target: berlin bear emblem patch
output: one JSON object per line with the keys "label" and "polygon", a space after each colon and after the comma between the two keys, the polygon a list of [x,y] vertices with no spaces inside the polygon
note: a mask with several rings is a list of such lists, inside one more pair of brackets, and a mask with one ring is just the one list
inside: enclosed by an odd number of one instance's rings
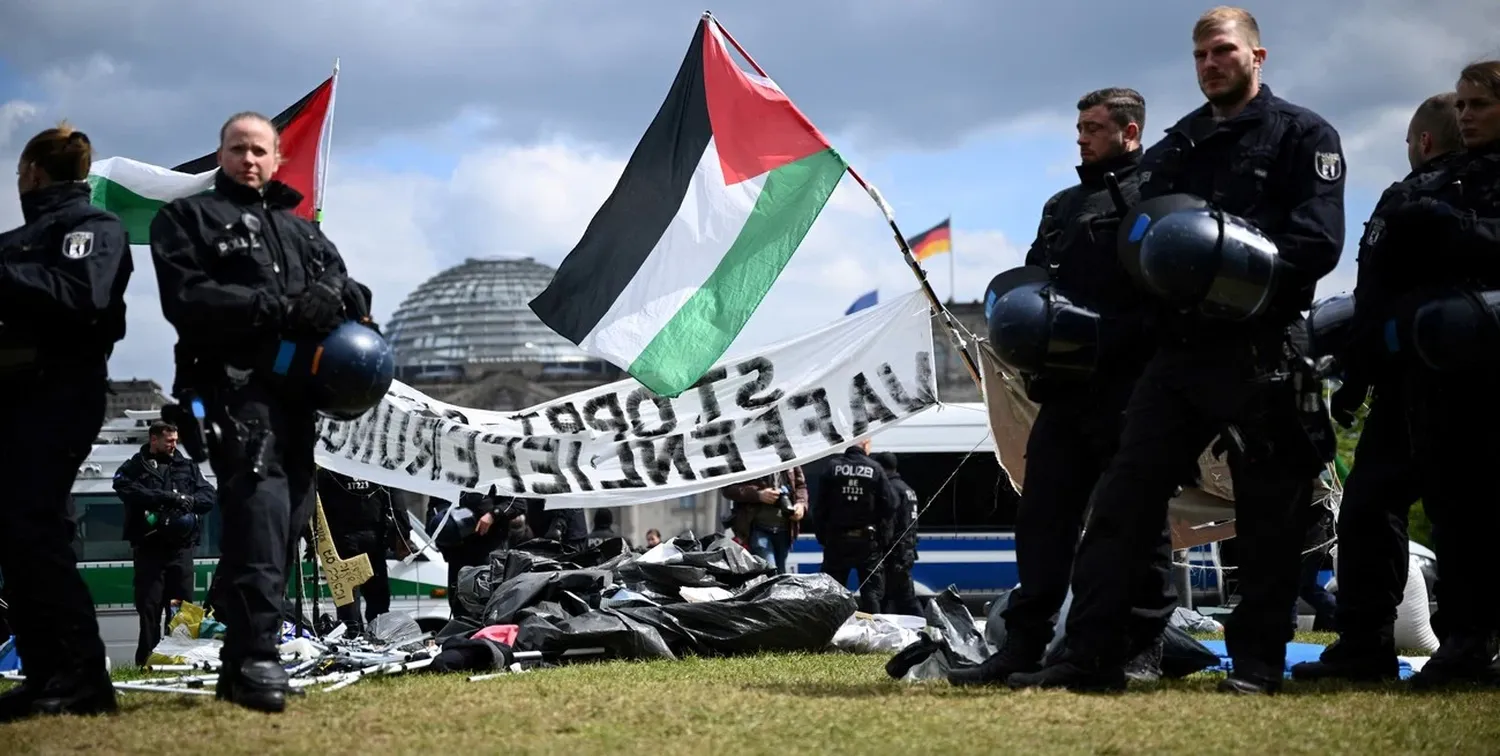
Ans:
{"label": "berlin bear emblem patch", "polygon": [[67,233],[63,240],[63,254],[66,258],[76,260],[88,257],[93,252],[94,233],[85,231]]}
{"label": "berlin bear emblem patch", "polygon": [[1342,174],[1342,164],[1341,155],[1336,152],[1317,152],[1315,157],[1316,161],[1316,171],[1319,177],[1330,182],[1337,181]]}

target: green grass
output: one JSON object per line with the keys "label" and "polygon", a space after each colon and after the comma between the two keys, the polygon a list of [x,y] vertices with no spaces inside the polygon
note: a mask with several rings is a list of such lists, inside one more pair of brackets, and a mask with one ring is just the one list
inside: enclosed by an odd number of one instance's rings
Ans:
{"label": "green grass", "polygon": [[1040,753],[1493,753],[1500,745],[1500,692],[1480,690],[1418,695],[1397,684],[1356,688],[1292,685],[1278,698],[1241,698],[1214,693],[1217,676],[1206,674],[1109,695],[955,689],[942,682],[914,684],[894,682],[884,674],[885,655],[823,654],[572,665],[470,684],[463,676],[412,675],[368,679],[341,691],[292,699],[288,713],[269,717],[206,698],[141,693],[122,695],[120,717],[35,719],[0,727],[0,753],[110,753],[305,754],[641,753],[653,756],[731,754]]}

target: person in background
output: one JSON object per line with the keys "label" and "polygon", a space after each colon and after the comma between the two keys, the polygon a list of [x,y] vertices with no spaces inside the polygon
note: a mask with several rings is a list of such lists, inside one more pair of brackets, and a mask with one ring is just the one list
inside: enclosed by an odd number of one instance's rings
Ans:
{"label": "person in background", "polygon": [[[588,547],[596,547],[605,541],[614,538],[622,538],[614,526],[614,516],[611,509],[599,509],[594,514],[594,528],[588,535]],[[627,550],[632,549],[629,539],[623,539]]]}
{"label": "person in background", "polygon": [[[385,487],[319,467],[316,485],[332,540],[340,559],[352,559],[361,554],[366,555],[372,571],[372,577],[354,590],[355,600],[348,605],[336,609],[339,620],[345,625],[351,638],[362,632],[364,622],[370,622],[390,610],[391,596],[388,573],[387,554],[388,533],[394,528],[390,497]],[[360,608],[362,602],[364,606],[362,623]]]}
{"label": "person in background", "polygon": [[888,613],[922,616],[922,610],[915,594],[912,567],[917,559],[919,498],[915,490],[900,477],[896,453],[881,452],[871,456],[881,465],[897,495],[893,525],[894,547],[883,563],[885,590],[883,609]]}
{"label": "person in background", "polygon": [[897,494],[879,463],[869,457],[870,440],[866,439],[848,447],[841,453],[830,457],[819,479],[819,497],[817,503],[817,539],[823,550],[822,572],[846,584],[852,570],[859,580],[858,610],[868,613],[880,613],[884,589],[883,575],[876,567],[885,551],[892,543]]}
{"label": "person in background", "polygon": [[808,491],[804,473],[799,465],[722,489],[723,494],[732,504],[731,522],[734,533],[754,555],[763,559],[781,575],[787,572],[787,558],[792,544],[800,533],[800,524],[807,511]]}
{"label": "person in background", "polygon": [[547,509],[543,498],[519,498],[515,501],[525,502],[525,517],[527,526],[534,537],[559,542],[567,550],[580,550],[587,546],[589,529],[584,510],[580,508]]}

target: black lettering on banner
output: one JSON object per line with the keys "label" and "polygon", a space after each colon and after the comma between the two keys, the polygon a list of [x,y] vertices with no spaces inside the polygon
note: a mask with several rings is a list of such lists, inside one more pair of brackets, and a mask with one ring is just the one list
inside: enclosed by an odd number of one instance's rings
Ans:
{"label": "black lettering on banner", "polygon": [[584,473],[579,464],[579,460],[583,446],[583,441],[573,441],[567,442],[569,448],[567,458],[568,471],[572,473],[581,491],[594,491],[593,484]]}
{"label": "black lettering on banner", "polygon": [[660,486],[667,484],[670,471],[674,466],[681,478],[689,482],[698,479],[687,460],[683,434],[675,434],[662,439],[645,439],[631,442],[652,484]]}
{"label": "black lettering on banner", "polygon": [[701,424],[717,420],[722,414],[714,384],[727,379],[728,371],[725,366],[719,366],[706,373],[692,386],[698,390],[702,412],[697,422]]}
{"label": "black lettering on banner", "polygon": [[526,494],[526,489],[515,454],[515,447],[521,442],[521,438],[501,436],[494,434],[485,434],[482,441],[488,446],[503,446],[503,451],[491,454],[491,463],[497,472],[503,473],[510,478],[512,490],[518,495]]}
{"label": "black lettering on banner", "polygon": [[[582,410],[582,418],[589,428],[603,432],[614,432],[614,442],[623,441],[630,426],[621,407],[618,393],[611,392],[586,401]],[[608,411],[608,417],[600,417],[601,410]]]}
{"label": "black lettering on banner", "polygon": [[[616,445],[617,456],[621,467],[622,478],[613,480],[601,480],[600,485],[607,490],[630,488],[643,488],[647,486],[637,469],[630,445],[626,442],[621,442]],[[650,441],[644,443],[650,445]]]}
{"label": "black lettering on banner", "polygon": [[796,455],[785,431],[785,427],[779,407],[773,406],[769,410],[757,416],[744,421],[745,427],[755,422],[761,422],[764,426],[764,430],[757,432],[755,439],[757,449],[774,448],[782,462],[788,462],[794,459]]}
{"label": "black lettering on banner", "polygon": [[[635,436],[642,438],[652,438],[665,435],[675,430],[677,422],[672,401],[668,398],[659,396],[644,386],[632,392],[626,399],[625,410]],[[646,429],[640,412],[641,404],[648,399],[654,404],[659,421],[659,427],[650,430]]]}
{"label": "black lettering on banner", "polygon": [[881,363],[878,373],[892,399],[907,412],[914,412],[932,404],[934,399],[929,389],[932,376],[932,369],[929,352],[919,352],[917,356],[917,391],[915,395],[909,394],[889,363]]}
{"label": "black lettering on banner", "polygon": [[581,432],[585,427],[582,418],[578,410],[571,401],[555,405],[547,408],[544,414],[554,433],[566,435]]}
{"label": "black lettering on banner", "polygon": [[343,450],[352,438],[356,426],[360,420],[345,422],[335,421],[329,418],[321,418],[319,438],[325,451],[331,454],[337,454]]}
{"label": "black lettering on banner", "polygon": [[429,478],[438,481],[442,468],[442,461],[438,452],[440,435],[439,428],[443,421],[440,417],[428,416],[417,421],[413,430],[414,457],[405,469],[409,475],[416,476],[422,468],[431,463]]}
{"label": "black lettering on banner", "polygon": [[522,423],[524,436],[533,436],[534,432],[531,420],[539,416],[538,412],[529,412],[531,413],[514,415],[509,418],[512,420],[518,420]]}
{"label": "black lettering on banner", "polygon": [[[406,412],[397,413],[393,411],[387,415],[382,425],[380,435],[380,464],[385,469],[394,471],[406,461],[406,451],[407,430],[412,420],[411,415]],[[390,449],[393,440],[396,447],[394,452]],[[392,425],[397,426],[393,433]]]}
{"label": "black lettering on banner", "polygon": [[845,443],[844,439],[834,424],[832,413],[825,388],[817,387],[794,394],[789,399],[789,405],[794,409],[800,409],[810,406],[814,408],[814,416],[803,419],[801,427],[803,435],[821,434],[830,445],[836,446]]}
{"label": "black lettering on banner", "polygon": [[740,388],[736,396],[737,405],[742,409],[751,410],[773,404],[782,398],[784,391],[777,389],[762,397],[754,396],[758,392],[763,391],[770,386],[774,376],[774,367],[770,360],[762,355],[745,360],[736,366],[740,375],[746,375],[753,371],[756,372],[756,377],[751,381]]}
{"label": "black lettering on banner", "polygon": [[560,457],[560,440],[554,437],[531,437],[523,440],[521,446],[525,449],[542,452],[545,456],[542,460],[530,460],[531,471],[552,476],[555,482],[540,482],[531,487],[536,494],[547,495],[572,492],[572,489],[567,478],[561,471]]}
{"label": "black lettering on banner", "polygon": [[366,419],[362,419],[356,433],[352,447],[347,455],[348,459],[354,459],[363,449],[362,462],[369,464],[378,446],[378,439],[382,438],[381,430],[384,424],[388,426],[389,417],[396,411],[389,403],[383,403],[377,407],[377,411]]}
{"label": "black lettering on banner", "polygon": [[461,424],[468,425],[468,418],[460,410],[453,408],[449,408],[442,411],[441,416],[447,419],[455,421]]}
{"label": "black lettering on banner", "polygon": [[480,431],[469,429],[462,425],[450,425],[443,434],[450,437],[456,434],[460,436],[458,442],[453,445],[453,455],[459,469],[456,471],[451,469],[446,472],[444,477],[449,483],[466,488],[473,488],[479,483],[480,475],[477,445]]}
{"label": "black lettering on banner", "polygon": [[864,373],[860,372],[855,374],[851,382],[851,394],[849,400],[849,405],[853,421],[853,435],[858,436],[864,434],[868,429],[872,419],[884,424],[896,420],[896,416],[880,398],[871,386]]}
{"label": "black lettering on banner", "polygon": [[699,426],[692,431],[692,438],[709,441],[703,445],[703,456],[707,458],[725,457],[725,464],[703,469],[698,473],[704,478],[717,477],[742,472],[746,469],[741,455],[734,437],[734,425],[732,421],[725,420]]}

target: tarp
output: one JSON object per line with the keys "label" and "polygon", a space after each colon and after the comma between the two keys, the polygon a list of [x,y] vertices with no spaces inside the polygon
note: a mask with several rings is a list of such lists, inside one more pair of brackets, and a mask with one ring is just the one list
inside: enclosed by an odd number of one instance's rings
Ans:
{"label": "tarp", "polygon": [[462,491],[486,492],[493,485],[500,494],[545,498],[547,508],[630,506],[709,491],[827,456],[936,405],[931,317],[927,300],[915,292],[888,303],[846,316],[787,341],[718,363],[694,388],[674,398],[663,398],[631,379],[583,391],[520,411],[500,412],[448,405],[397,381],[379,405],[354,421],[321,420],[315,454],[319,466],[382,485],[454,501]]}

